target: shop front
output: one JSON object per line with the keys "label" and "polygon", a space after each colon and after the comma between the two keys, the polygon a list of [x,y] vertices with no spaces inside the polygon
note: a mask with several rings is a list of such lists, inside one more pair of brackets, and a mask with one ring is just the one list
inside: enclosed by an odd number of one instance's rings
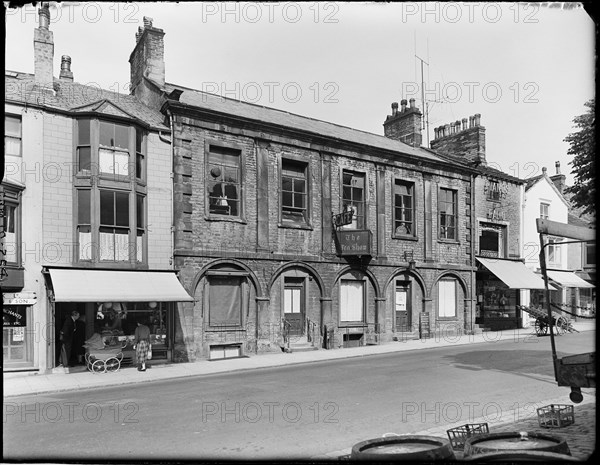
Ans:
{"label": "shop front", "polygon": [[60,268],[46,267],[47,284],[54,318],[55,339],[55,366],[59,364],[61,346],[59,335],[65,321],[70,318],[73,311],[77,311],[80,316],[75,322],[76,328],[74,335],[69,365],[82,364],[85,352],[84,343],[94,335],[100,335],[104,343],[110,347],[121,347],[125,364],[134,362],[135,354],[133,347],[135,330],[139,323],[149,326],[154,363],[173,361],[174,333],[174,314],[177,302],[194,301],[181,285],[174,271],[133,271]]}
{"label": "shop front", "polygon": [[33,345],[35,332],[32,317],[32,307],[37,303],[35,292],[20,292],[18,293],[3,293],[3,365],[5,370],[16,370],[25,369],[33,367],[34,362],[33,353]]}
{"label": "shop front", "polygon": [[542,291],[545,287],[543,279],[527,268],[521,261],[505,259],[476,257],[478,264],[476,275],[476,292],[477,296],[476,317],[475,323],[492,330],[514,329],[523,327],[523,318],[528,318],[519,308],[522,304],[520,291],[526,289]]}
{"label": "shop front", "polygon": [[564,310],[573,316],[579,316],[590,317],[595,315],[595,285],[583,279],[574,272],[565,270],[547,270],[549,280],[554,286],[559,288],[558,297],[554,300],[551,292],[551,301],[558,306],[560,310]]}

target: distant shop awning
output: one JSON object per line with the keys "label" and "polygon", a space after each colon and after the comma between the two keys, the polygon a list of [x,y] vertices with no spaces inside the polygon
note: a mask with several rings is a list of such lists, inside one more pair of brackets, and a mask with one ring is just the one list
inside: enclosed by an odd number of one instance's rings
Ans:
{"label": "distant shop awning", "polygon": [[59,302],[143,302],[148,301],[167,302],[190,301],[194,300],[184,289],[174,272],[166,271],[126,271],[48,268],[54,292],[54,301]]}
{"label": "distant shop awning", "polygon": [[592,284],[587,282],[578,276],[574,272],[568,271],[547,270],[548,278],[557,284],[563,287],[572,288],[593,288],[596,287]]}
{"label": "distant shop awning", "polygon": [[[537,275],[523,264],[522,262],[495,258],[484,258],[476,257],[477,260],[499,279],[512,289],[545,289],[544,281],[542,277]],[[555,288],[549,285],[550,290],[555,290]]]}

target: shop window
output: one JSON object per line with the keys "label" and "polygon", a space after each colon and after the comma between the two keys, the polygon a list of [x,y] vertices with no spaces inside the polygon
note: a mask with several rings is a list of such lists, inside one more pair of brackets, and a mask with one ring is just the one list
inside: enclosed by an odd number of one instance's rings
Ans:
{"label": "shop window", "polygon": [[456,280],[450,279],[443,279],[438,282],[438,316],[442,318],[455,317],[457,316],[457,311]]}
{"label": "shop window", "polygon": [[3,308],[3,359],[6,364],[22,362],[27,362],[29,358],[29,343],[28,336],[32,331],[28,330],[27,323],[27,318],[30,307],[21,305],[5,305]]}
{"label": "shop window", "polygon": [[561,239],[555,238],[549,238],[548,242],[546,254],[547,260],[549,265],[556,267],[560,267],[562,262],[561,261],[561,244],[560,246]]}
{"label": "shop window", "polygon": [[22,153],[22,131],[21,118],[17,116],[5,115],[5,155],[20,157]]}
{"label": "shop window", "polygon": [[238,327],[242,325],[242,284],[243,278],[228,276],[211,276],[209,280],[208,305],[208,321],[210,327],[226,327],[231,326]]}
{"label": "shop window", "polygon": [[544,202],[540,203],[540,215],[539,217],[543,219],[549,219],[549,213],[550,205],[547,203],[542,203]]}
{"label": "shop window", "polygon": [[340,319],[341,323],[356,323],[364,321],[365,307],[365,282],[356,280],[342,280],[340,283]]}
{"label": "shop window", "polygon": [[282,159],[281,176],[281,212],[282,220],[286,221],[306,224],[308,221],[308,207],[307,196],[308,192],[307,185],[307,165],[305,164]]}
{"label": "shop window", "polygon": [[440,188],[439,193],[438,205],[439,215],[439,235],[440,239],[457,240],[457,216],[458,212],[457,201],[457,191],[445,188]]}
{"label": "shop window", "polygon": [[504,248],[506,226],[484,223],[480,224],[479,249],[479,255],[485,257],[490,257],[503,258],[505,255]]}
{"label": "shop window", "polygon": [[355,173],[344,170],[342,176],[342,207],[344,211],[353,211],[352,223],[342,227],[344,229],[365,229],[366,225],[365,218],[365,173]]}
{"label": "shop window", "polygon": [[414,219],[414,183],[410,183],[398,180],[396,180],[394,184],[394,235],[399,236],[415,236]]}
{"label": "shop window", "polygon": [[240,165],[241,151],[234,149],[210,145],[207,161],[207,185],[208,207],[210,215],[216,215],[237,217],[241,216],[241,172]]}

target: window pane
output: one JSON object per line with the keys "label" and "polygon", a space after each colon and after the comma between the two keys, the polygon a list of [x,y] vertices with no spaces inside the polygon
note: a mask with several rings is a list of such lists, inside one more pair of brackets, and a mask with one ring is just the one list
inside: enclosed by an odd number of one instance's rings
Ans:
{"label": "window pane", "polygon": [[114,153],[112,150],[104,149],[99,149],[99,167],[101,173],[108,173],[115,174],[114,159]]}
{"label": "window pane", "polygon": [[91,190],[78,190],[78,224],[83,225],[87,225],[92,224],[90,220],[91,216],[90,212],[91,204],[90,200],[91,198]]}
{"label": "window pane", "polygon": [[129,261],[129,238],[127,230],[120,229],[116,229],[114,237],[115,241],[115,261]]}
{"label": "window pane", "polygon": [[396,183],[395,188],[396,194],[404,195],[408,195],[408,188],[406,185],[398,183]]}
{"label": "window pane", "polygon": [[141,179],[143,178],[143,167],[144,159],[143,155],[139,154],[136,154],[136,178]]}
{"label": "window pane", "polygon": [[114,193],[110,191],[100,191],[100,223],[106,225],[114,225]]}
{"label": "window pane", "polygon": [[3,241],[5,255],[4,256],[6,261],[10,263],[15,263],[17,260],[17,247],[16,224],[16,206],[5,205],[4,227],[5,235]]}
{"label": "window pane", "polygon": [[283,177],[282,180],[282,190],[285,191],[291,192],[292,191],[293,183],[292,179],[287,177]]}
{"label": "window pane", "polygon": [[120,148],[129,149],[129,127],[127,126],[115,124],[115,146]]}
{"label": "window pane", "polygon": [[122,152],[116,151],[114,152],[115,162],[114,173],[116,174],[128,176],[129,172],[129,154],[126,152]]}
{"label": "window pane", "polygon": [[100,244],[99,245],[100,256],[100,260],[114,260],[115,253],[114,250],[114,234],[112,228],[100,228],[99,237]]}
{"label": "window pane", "polygon": [[116,200],[116,226],[129,226],[129,194],[127,193],[115,192]]}
{"label": "window pane", "polygon": [[79,260],[91,260],[92,258],[91,254],[92,250],[92,238],[90,226],[79,226],[78,229],[79,255]]}
{"label": "window pane", "polygon": [[90,120],[78,120],[78,145],[90,145]]}
{"label": "window pane", "polygon": [[139,228],[143,228],[145,227],[144,216],[144,197],[140,195],[136,195],[136,227]]}
{"label": "window pane", "polygon": [[297,177],[304,177],[305,167],[298,163],[293,163],[285,160],[282,164],[282,175],[285,175]]}
{"label": "window pane", "polygon": [[79,172],[84,170],[89,171],[91,168],[91,147],[81,147],[77,149],[78,153]]}
{"label": "window pane", "polygon": [[298,179],[294,180],[294,191],[298,193],[304,193],[305,191],[305,180],[303,179]]}
{"label": "window pane", "polygon": [[142,152],[143,132],[141,129],[137,128],[136,129],[136,152],[140,153]]}
{"label": "window pane", "polygon": [[5,136],[5,149],[6,155],[21,156],[21,139]]}
{"label": "window pane", "polygon": [[13,136],[19,138],[21,137],[21,118],[17,117],[9,116],[5,116],[5,135]]}
{"label": "window pane", "polygon": [[294,194],[294,207],[299,208],[304,208],[304,195],[302,194]]}
{"label": "window pane", "polygon": [[100,145],[110,147],[114,147],[114,126],[112,123],[108,123],[100,120],[99,126],[100,134],[99,141]]}
{"label": "window pane", "polygon": [[292,194],[288,192],[283,192],[282,195],[282,205],[287,207],[291,207],[293,206],[292,199],[293,194]]}

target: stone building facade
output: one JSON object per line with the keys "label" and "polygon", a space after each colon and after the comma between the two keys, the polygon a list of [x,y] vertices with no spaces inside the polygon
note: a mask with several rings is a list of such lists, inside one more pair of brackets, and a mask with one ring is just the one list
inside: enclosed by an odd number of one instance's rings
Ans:
{"label": "stone building facade", "polygon": [[473,304],[471,297],[472,254],[471,201],[473,168],[421,147],[419,110],[412,105],[394,103],[384,123],[384,137],[171,84],[165,81],[162,42],[165,33],[147,20],[136,36],[137,42],[130,58],[133,94],[148,105],[161,110],[168,117],[172,130],[174,174],[174,259],[186,289],[196,301],[179,305],[176,324],[176,359],[181,361],[230,357],[299,348],[333,348],[471,331]]}
{"label": "stone building facade", "polygon": [[[166,360],[172,350],[166,329],[176,296],[166,296],[159,282],[155,290],[148,288],[134,297],[124,295],[131,290],[132,279],[141,284],[144,279],[165,277],[169,285],[177,284],[173,268],[171,223],[173,199],[171,175],[172,169],[169,127],[164,125],[161,113],[143,105],[134,97],[79,84],[74,80],[69,56],[63,56],[59,78],[53,74],[54,42],[47,5],[39,9],[39,25],[34,34],[34,74],[5,71],[5,153],[2,189],[4,228],[2,243],[3,258],[1,287],[4,301],[3,370],[7,372],[44,373],[58,366],[61,347],[59,333],[63,323],[75,309],[80,313],[78,340],[89,338],[95,331],[121,338],[130,337],[136,320],[158,312],[163,320],[156,327],[162,339],[163,356]],[[148,304],[151,300],[156,302],[151,312]],[[72,362],[77,363],[77,357],[74,348]]]}

